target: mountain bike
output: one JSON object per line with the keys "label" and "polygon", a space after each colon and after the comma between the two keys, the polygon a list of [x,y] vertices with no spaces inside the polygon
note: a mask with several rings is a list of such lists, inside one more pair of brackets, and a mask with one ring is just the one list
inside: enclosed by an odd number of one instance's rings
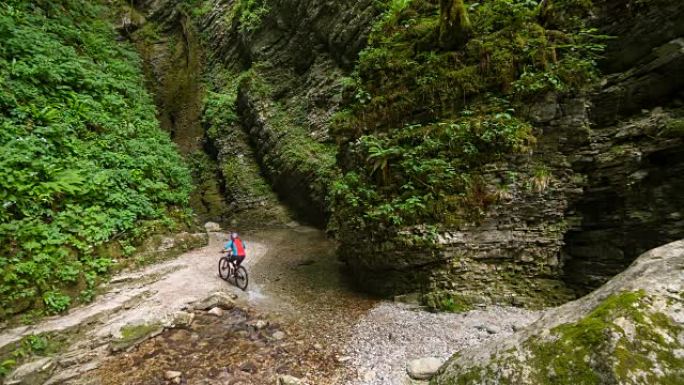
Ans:
{"label": "mountain bike", "polygon": [[245,291],[248,285],[248,274],[246,269],[242,265],[236,266],[236,263],[230,260],[230,254],[221,256],[219,261],[218,270],[219,275],[223,280],[228,281],[232,278],[236,286],[244,291]]}

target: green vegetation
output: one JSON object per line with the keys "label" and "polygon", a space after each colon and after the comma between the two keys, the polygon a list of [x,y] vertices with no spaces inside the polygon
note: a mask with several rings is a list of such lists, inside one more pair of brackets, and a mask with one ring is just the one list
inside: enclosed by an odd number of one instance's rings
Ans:
{"label": "green vegetation", "polygon": [[259,27],[264,16],[266,16],[270,11],[270,7],[268,4],[268,0],[238,0],[231,10],[231,12],[234,16],[233,20],[237,20],[239,23],[239,30],[243,33],[255,31]]}
{"label": "green vegetation", "polygon": [[665,126],[660,133],[660,135],[671,138],[684,137],[684,118],[675,118],[668,121]]}
{"label": "green vegetation", "polygon": [[258,201],[271,196],[271,188],[264,179],[260,177],[260,170],[258,164],[250,157],[245,158],[244,154],[252,154],[247,135],[242,130],[237,112],[237,100],[238,86],[244,77],[249,76],[249,71],[241,75],[227,74],[220,74],[221,79],[215,79],[214,89],[218,92],[208,91],[205,97],[202,121],[208,136],[214,143],[226,143],[224,150],[231,154],[224,154],[223,161],[219,166],[219,171],[224,183],[226,195],[233,201],[242,203]]}
{"label": "green vegetation", "polygon": [[36,335],[32,334],[23,338],[18,342],[10,346],[3,351],[0,351],[0,379],[7,375],[12,369],[22,362],[27,361],[29,358],[37,356],[49,356],[60,351],[66,345],[66,339],[61,336],[49,334],[42,334]]}
{"label": "green vegetation", "polygon": [[[604,47],[602,38],[586,27],[583,20],[589,13],[592,2],[581,0],[554,0],[542,9],[536,0],[495,0],[484,2],[396,0],[387,2],[387,11],[374,28],[353,75],[341,83],[348,108],[334,118],[335,135],[346,151],[342,157],[346,172],[333,188],[331,229],[340,231],[342,239],[354,239],[359,232],[396,234],[397,229],[418,225],[456,224],[477,221],[500,194],[492,192],[493,186],[486,185],[479,174],[485,164],[507,160],[512,156],[529,154],[535,147],[533,128],[522,108],[548,92],[568,95],[582,92],[590,87],[597,76],[595,60]],[[540,168],[531,183],[533,190],[544,191],[552,178],[549,171]]]}
{"label": "green vegetation", "polygon": [[159,333],[165,328],[159,324],[154,323],[152,324],[126,325],[120,330],[121,336],[113,340],[111,346],[114,351],[121,351],[137,344],[149,338],[150,337]]}
{"label": "green vegetation", "polygon": [[105,274],[114,262],[106,250],[106,244],[116,240],[131,251],[129,240],[175,224],[171,214],[172,208],[186,206],[191,186],[189,173],[167,135],[159,129],[153,104],[143,85],[139,59],[129,45],[116,42],[116,34],[106,20],[106,10],[96,2],[62,1],[5,1],[0,5],[0,174],[0,285],[0,319],[34,307],[43,307],[49,312],[63,312],[80,294],[83,301],[92,297],[98,275]]}

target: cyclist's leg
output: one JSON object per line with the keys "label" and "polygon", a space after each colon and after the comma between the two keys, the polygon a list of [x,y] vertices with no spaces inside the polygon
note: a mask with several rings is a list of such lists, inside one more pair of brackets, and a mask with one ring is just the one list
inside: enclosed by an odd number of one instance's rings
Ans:
{"label": "cyclist's leg", "polygon": [[239,267],[244,260],[245,258],[244,254],[243,256],[238,256],[237,255],[235,265],[236,263],[236,268]]}

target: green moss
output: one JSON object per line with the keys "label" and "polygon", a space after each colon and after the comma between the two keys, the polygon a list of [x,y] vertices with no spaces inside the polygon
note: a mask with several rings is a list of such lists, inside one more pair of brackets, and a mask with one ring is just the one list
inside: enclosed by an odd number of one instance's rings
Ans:
{"label": "green moss", "polygon": [[25,337],[18,342],[7,346],[0,350],[0,381],[15,367],[35,357],[41,357],[52,356],[62,351],[68,344],[67,337],[63,335],[51,333],[43,333],[39,334],[32,334]]}
{"label": "green moss", "polygon": [[635,306],[644,295],[640,292],[628,292],[622,294],[610,296],[605,300],[586,317],[575,323],[561,325],[551,330],[551,334],[557,337],[557,341],[549,342],[542,342],[538,340],[533,340],[527,344],[534,357],[532,366],[538,370],[536,374],[540,384],[548,383],[586,385],[600,384],[602,379],[600,373],[609,369],[609,364],[594,356],[597,353],[610,348],[607,345],[611,330],[616,327],[611,321],[621,313],[630,318],[643,318]]}
{"label": "green moss", "polygon": [[[484,367],[478,366],[459,372],[457,368],[451,368],[447,378],[439,378],[439,384],[460,384],[479,383],[483,381],[500,384],[571,385],[593,385],[610,383],[631,384],[680,384],[684,378],[684,358],[676,356],[675,351],[682,348],[678,337],[684,330],[665,314],[652,311],[650,304],[653,300],[642,291],[613,294],[604,300],[586,316],[575,322],[560,325],[550,330],[548,335],[534,336],[523,343],[521,348],[511,349],[496,356]],[[491,368],[498,368],[495,373]]]}
{"label": "green moss", "polygon": [[120,333],[121,333],[121,337],[112,340],[111,345],[111,349],[114,351],[119,351],[124,350],[139,343],[156,334],[157,334],[163,330],[163,326],[156,323],[150,324],[128,325],[121,328]]}
{"label": "green moss", "polygon": [[435,292],[424,295],[420,301],[429,308],[433,310],[443,311],[455,313],[460,313],[467,312],[473,309],[472,302],[466,297],[457,293],[451,292]]}
{"label": "green moss", "polygon": [[196,151],[187,157],[193,179],[193,184],[195,187],[190,197],[190,204],[200,221],[217,220],[225,215],[227,211],[227,206],[221,191],[222,187],[219,183],[220,177],[218,166],[215,161],[208,156],[204,151]]}
{"label": "green moss", "polygon": [[663,129],[659,135],[672,138],[684,137],[684,118],[678,118],[676,119],[672,119],[668,121]]}
{"label": "green moss", "polygon": [[[345,80],[342,95],[344,109],[335,116],[333,133],[342,145],[343,175],[333,186],[330,200],[333,214],[329,226],[345,243],[357,244],[360,233],[373,234],[363,241],[378,246],[369,248],[367,258],[373,258],[384,244],[402,245],[399,233],[426,225],[447,228],[478,223],[489,214],[498,196],[482,175],[483,166],[495,162],[505,162],[520,154],[530,154],[536,143],[532,125],[521,111],[544,93],[580,93],[591,87],[597,74],[594,60],[602,47],[602,39],[586,29],[582,18],[567,15],[588,15],[589,1],[558,0],[544,22],[536,2],[496,0],[484,2],[436,1],[415,0],[408,2],[387,2],[387,10],[372,30],[368,47],[361,52],[352,80]],[[529,190],[545,193],[552,181],[549,171],[541,167],[529,181]],[[451,44],[442,44],[445,36],[444,17],[456,29],[447,33]],[[466,15],[472,26],[466,34],[464,27]],[[419,240],[420,249],[437,249],[435,245],[424,247]],[[467,42],[457,42],[463,35],[468,35]]]}

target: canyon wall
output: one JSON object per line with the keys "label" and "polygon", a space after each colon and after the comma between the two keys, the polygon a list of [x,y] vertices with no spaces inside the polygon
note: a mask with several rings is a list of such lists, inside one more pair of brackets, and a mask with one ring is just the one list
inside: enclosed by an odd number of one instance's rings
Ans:
{"label": "canyon wall", "polygon": [[[511,303],[528,307],[562,303],[596,287],[626,267],[642,251],[684,236],[684,203],[681,193],[684,149],[682,90],[683,30],[684,5],[674,1],[596,1],[590,22],[603,34],[612,36],[600,65],[603,73],[599,88],[589,94],[542,93],[520,113],[533,124],[537,144],[532,154],[510,156],[479,169],[483,197],[493,197],[477,221],[463,221],[457,225],[418,226],[368,233],[350,228],[332,231],[342,242],[340,257],[347,262],[364,289],[385,295],[419,292],[430,306],[439,307],[445,301],[473,303]],[[343,167],[349,170],[369,160],[347,156],[349,143],[337,143],[331,131],[333,115],[345,107],[345,83],[383,9],[370,1],[279,0],[255,2],[213,0],[190,5],[182,0],[156,0],[136,4],[149,19],[183,26],[184,17],[191,19],[202,46],[202,83],[210,98],[217,95],[227,102],[216,106],[227,114],[208,119],[204,110],[205,147],[216,161],[223,194],[233,209],[262,208],[275,200],[268,185],[304,220],[324,227],[332,209],[328,196]],[[257,187],[226,180],[250,180],[260,178]]]}

